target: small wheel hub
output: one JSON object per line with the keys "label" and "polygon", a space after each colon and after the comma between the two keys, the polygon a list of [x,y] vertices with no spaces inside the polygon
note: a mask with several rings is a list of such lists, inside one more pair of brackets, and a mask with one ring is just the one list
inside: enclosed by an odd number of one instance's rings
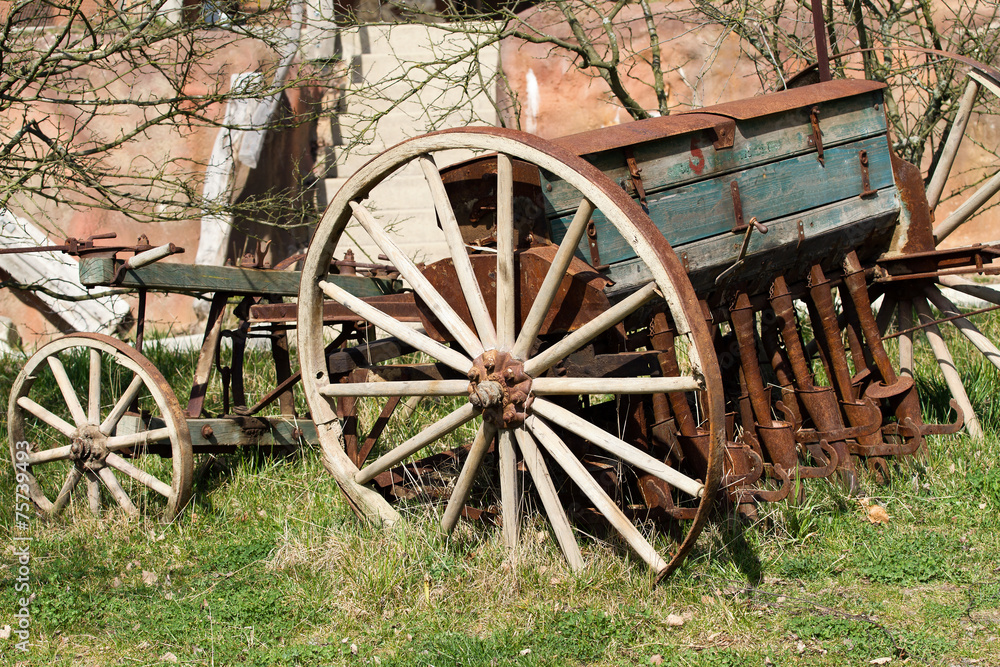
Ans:
{"label": "small wheel hub", "polygon": [[109,451],[106,445],[107,438],[97,426],[88,425],[78,429],[77,435],[73,440],[71,447],[72,458],[82,463],[85,468],[95,470],[105,467],[105,461]]}
{"label": "small wheel hub", "polygon": [[531,384],[531,378],[523,371],[523,363],[508,353],[490,349],[473,361],[473,365],[468,374],[470,382],[468,390],[470,403],[483,411],[484,419],[499,427],[508,428],[522,424],[525,418]]}

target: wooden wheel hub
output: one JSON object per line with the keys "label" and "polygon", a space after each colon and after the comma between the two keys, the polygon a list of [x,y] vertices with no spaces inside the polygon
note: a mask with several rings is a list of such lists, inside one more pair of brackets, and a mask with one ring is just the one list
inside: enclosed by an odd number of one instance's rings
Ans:
{"label": "wooden wheel hub", "polygon": [[95,470],[105,467],[108,454],[107,439],[97,426],[88,424],[78,429],[77,435],[73,440],[71,446],[71,458],[82,463],[85,468]]}
{"label": "wooden wheel hub", "polygon": [[469,402],[483,411],[484,419],[499,427],[507,428],[522,424],[526,416],[527,401],[531,386],[531,378],[523,371],[523,363],[508,353],[490,349],[474,360],[472,368],[468,371],[469,385]]}

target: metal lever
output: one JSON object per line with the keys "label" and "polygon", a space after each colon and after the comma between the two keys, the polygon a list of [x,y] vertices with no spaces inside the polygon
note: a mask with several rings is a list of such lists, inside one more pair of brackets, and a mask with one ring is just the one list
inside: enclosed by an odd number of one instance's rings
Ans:
{"label": "metal lever", "polygon": [[749,222],[746,229],[737,261],[731,266],[718,275],[715,280],[715,284],[718,285],[729,275],[736,271],[739,267],[743,265],[745,257],[747,253],[750,240],[753,230],[757,229],[760,234],[768,234],[768,228],[757,220],[756,217],[752,217]]}

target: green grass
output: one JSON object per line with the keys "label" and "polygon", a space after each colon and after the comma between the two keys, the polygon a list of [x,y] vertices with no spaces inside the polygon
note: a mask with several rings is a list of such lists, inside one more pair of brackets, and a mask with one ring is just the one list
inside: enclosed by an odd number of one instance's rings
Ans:
{"label": "green grass", "polygon": [[[956,341],[962,373],[974,378],[974,397],[988,435],[983,443],[961,436],[932,438],[927,457],[899,462],[885,487],[862,474],[862,490],[890,513],[889,524],[870,525],[858,500],[826,480],[811,481],[799,502],[761,505],[759,519],[749,525],[718,516],[678,573],[654,589],[647,569],[615,540],[582,542],[588,567],[578,575],[569,572],[543,520],[533,516],[524,520],[525,546],[514,564],[507,559],[497,529],[465,523],[448,539],[437,528],[440,507],[406,506],[404,523],[390,532],[357,520],[311,447],[285,458],[258,455],[222,456],[202,468],[190,506],[170,525],[128,520],[114,512],[100,522],[81,512],[55,522],[31,524],[31,652],[15,651],[16,636],[0,640],[0,664],[51,665],[164,664],[173,655],[181,665],[688,665],[868,665],[887,657],[892,663],[1000,665],[1000,419],[998,374]],[[7,547],[0,558],[0,626],[15,625],[17,563]],[[13,472],[7,465],[0,476],[0,540],[13,545]],[[945,417],[942,380],[931,372],[919,384],[928,416]],[[154,354],[156,364],[180,386],[193,370],[194,356]],[[266,356],[254,360],[252,396],[269,383]],[[19,364],[3,360],[0,385],[8,388]]]}

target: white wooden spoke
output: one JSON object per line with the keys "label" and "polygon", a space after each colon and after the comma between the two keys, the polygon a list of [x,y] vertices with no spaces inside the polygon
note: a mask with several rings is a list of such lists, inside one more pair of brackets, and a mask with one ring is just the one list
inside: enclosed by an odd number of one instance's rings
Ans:
{"label": "white wooden spoke", "polygon": [[[460,345],[473,357],[479,356],[484,350],[483,343],[473,330],[461,319],[448,302],[432,285],[410,258],[401,250],[366,209],[356,202],[351,202],[351,208],[355,217],[361,224],[418,296],[422,299]],[[342,304],[353,310],[349,305],[338,300]],[[463,247],[462,256],[467,258]]]}
{"label": "white wooden spoke", "polygon": [[462,510],[469,496],[474,481],[486,452],[493,441],[497,430],[493,424],[484,420],[479,429],[465,461],[447,504],[441,522],[442,527],[448,534],[453,531],[461,515]]}
{"label": "white wooden spoke", "polygon": [[564,278],[589,221],[595,210],[594,205],[585,197],[581,202],[534,300],[515,343],[513,351],[514,356],[522,359],[526,357],[534,342],[548,313],[552,303]]}
{"label": "white wooden spoke", "polygon": [[108,437],[106,443],[107,448],[111,451],[116,451],[127,448],[145,445],[158,442],[168,441],[171,437],[170,430],[165,427],[124,435]]}
{"label": "white wooden spoke", "polygon": [[516,548],[518,543],[519,525],[519,502],[520,496],[517,477],[516,456],[514,445],[514,437],[511,429],[502,429],[499,434],[498,442],[500,474],[502,519],[502,532],[505,545],[512,553]]}
{"label": "white wooden spoke", "polygon": [[497,154],[497,161],[496,215],[497,225],[497,286],[496,293],[497,347],[502,350],[512,350],[516,339],[515,305],[518,298],[514,261],[515,238],[513,200],[513,164],[506,154]]}
{"label": "white wooden spoke", "polygon": [[98,425],[100,423],[101,381],[101,354],[99,350],[91,348],[90,355],[87,420],[89,424]]}
{"label": "white wooden spoke", "polygon": [[904,332],[899,337],[900,376],[914,377],[914,362],[913,331],[907,331],[913,328],[912,303],[908,300],[900,300],[898,308],[898,325],[899,331]]}
{"label": "white wooden spoke", "polygon": [[88,505],[91,512],[94,516],[100,516],[101,508],[101,504],[100,491],[101,485],[97,476],[93,471],[87,470],[85,473],[86,481]]}
{"label": "white wooden spoke", "polygon": [[537,417],[532,415],[524,422],[527,428],[580,489],[590,500],[634,550],[657,573],[665,568],[666,564],[653,547],[630,521],[615,503],[603,490],[586,469],[583,464],[551,429]]}
{"label": "white wooden spoke", "polygon": [[21,396],[17,401],[18,406],[26,410],[51,427],[57,430],[64,435],[71,438],[76,436],[77,431],[75,427],[26,396]]}
{"label": "white wooden spoke", "polygon": [[937,325],[933,323],[934,319],[926,300],[919,298],[913,301],[920,322],[924,325],[923,330],[931,346],[943,375],[952,394],[965,416],[965,427],[970,436],[976,439],[983,439],[983,430],[973,409],[951,355]]}
{"label": "white wooden spoke", "polygon": [[696,391],[704,389],[704,383],[695,377],[683,376],[679,377],[572,378],[568,377],[538,377],[533,380],[531,390],[536,395],[551,395],[638,394],[667,393],[679,391]]}
{"label": "white wooden spoke", "polygon": [[558,543],[572,571],[583,570],[584,562],[571,525],[552,481],[546,464],[531,434],[523,428],[519,428],[514,431],[524,462],[533,480],[544,510],[551,524]]}
{"label": "white wooden spoke", "polygon": [[393,381],[350,383],[333,383],[320,388],[319,392],[323,395],[330,397],[355,396],[460,396],[468,394],[469,380],[416,380],[414,381]]}
{"label": "white wooden spoke", "polygon": [[66,446],[57,447],[41,451],[29,453],[28,463],[32,465],[41,464],[59,460],[69,459],[72,456],[71,445],[64,445]]}
{"label": "white wooden spoke", "polygon": [[463,374],[467,373],[472,366],[471,360],[460,352],[435,341],[424,334],[393,318],[336,285],[321,280],[318,285],[326,295],[377,327],[398,338],[408,345],[442,362]]}
{"label": "white wooden spoke", "polygon": [[970,282],[957,276],[942,276],[937,279],[942,285],[969,295],[989,302],[995,304],[1000,305],[1000,291],[988,286]]}
{"label": "white wooden spoke", "polygon": [[105,467],[99,470],[98,475],[105,485],[114,499],[129,515],[134,517],[139,515],[139,511],[132,502],[120,485],[112,472],[109,468]]}
{"label": "white wooden spoke", "polygon": [[461,407],[443,418],[424,428],[417,434],[362,469],[355,476],[355,483],[363,484],[371,480],[377,475],[394,466],[438,439],[450,433],[470,421],[479,414],[479,410],[469,403],[464,403]]}
{"label": "white wooden spoke", "polygon": [[63,510],[71,498],[71,494],[83,476],[82,470],[74,464],[70,469],[64,482],[53,504],[52,513],[57,514]]}
{"label": "white wooden spoke", "polygon": [[548,348],[524,363],[524,372],[535,378],[566,357],[589,342],[595,337],[619,323],[653,297],[657,288],[655,283],[650,283],[613,306]]}
{"label": "white wooden spoke", "polygon": [[484,348],[492,348],[496,346],[497,335],[467,252],[464,240],[439,171],[433,159],[425,154],[417,159],[425,176],[444,235],[449,248],[454,267],[479,338]]}
{"label": "white wooden spoke", "polygon": [[56,380],[64,400],[77,427],[83,426],[87,424],[87,416],[80,403],[76,392],[60,359],[54,355],[50,355],[46,359]]}
{"label": "white wooden spoke", "polygon": [[[1000,349],[970,321],[964,317],[956,317],[952,322],[985,357],[1000,370]],[[926,295],[944,316],[951,317],[962,314],[960,310],[948,299],[936,289],[932,287],[925,290]]]}
{"label": "white wooden spoke", "polygon": [[937,206],[951,171],[960,146],[964,137],[980,87],[979,83],[975,79],[970,78],[959,104],[959,108],[951,125],[937,165],[926,190],[926,196],[929,207],[933,211]]}
{"label": "white wooden spoke", "polygon": [[576,414],[554,403],[539,398],[533,402],[531,408],[532,412],[555,423],[614,455],[626,462],[659,478],[694,497],[701,497],[704,488],[702,484],[598,427]]}
{"label": "white wooden spoke", "polygon": [[991,177],[960,206],[943,221],[935,227],[933,231],[936,242],[939,243],[980,210],[1000,189],[1000,171]]}
{"label": "white wooden spoke", "polygon": [[144,386],[143,380],[139,375],[135,375],[125,391],[115,404],[105,420],[101,423],[100,430],[104,435],[108,435],[114,430],[121,418],[138,395],[140,391]]}
{"label": "white wooden spoke", "polygon": [[117,454],[112,452],[107,455],[106,461],[109,466],[125,474],[162,495],[169,498],[173,493],[171,486],[158,479],[149,473],[138,468],[128,461]]}

